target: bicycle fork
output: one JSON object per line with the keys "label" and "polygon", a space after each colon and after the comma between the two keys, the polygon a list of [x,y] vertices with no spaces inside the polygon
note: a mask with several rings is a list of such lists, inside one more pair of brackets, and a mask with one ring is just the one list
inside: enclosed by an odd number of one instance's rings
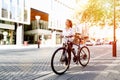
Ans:
{"label": "bicycle fork", "polygon": [[64,50],[61,56],[60,61],[61,63],[65,63],[67,66],[68,62],[68,58],[67,55],[66,50]]}
{"label": "bicycle fork", "polygon": [[73,47],[72,51],[74,58],[73,56],[73,60],[77,65],[78,63],[78,59],[79,59],[74,48]]}

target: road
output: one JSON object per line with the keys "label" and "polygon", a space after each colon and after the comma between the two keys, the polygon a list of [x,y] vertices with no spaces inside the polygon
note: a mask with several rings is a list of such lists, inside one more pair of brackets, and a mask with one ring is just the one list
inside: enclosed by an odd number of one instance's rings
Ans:
{"label": "road", "polygon": [[[90,46],[89,48],[91,52],[91,58],[90,62],[87,67],[83,68],[81,65],[71,64],[70,69],[63,75],[59,76],[53,73],[51,69],[50,63],[52,54],[53,54],[54,50],[58,49],[57,48],[53,48],[35,49],[37,48],[30,49],[24,50],[26,49],[16,50],[6,50],[0,51],[0,80],[105,80],[108,78],[112,78],[108,80],[116,80],[120,78],[118,75],[120,74],[120,68],[119,70],[120,64],[120,55],[118,54],[118,58],[112,57],[112,46],[108,45],[103,45],[105,46]],[[115,77],[111,77],[112,74]],[[119,52],[119,50],[117,51]],[[113,79],[114,78],[116,79]]]}

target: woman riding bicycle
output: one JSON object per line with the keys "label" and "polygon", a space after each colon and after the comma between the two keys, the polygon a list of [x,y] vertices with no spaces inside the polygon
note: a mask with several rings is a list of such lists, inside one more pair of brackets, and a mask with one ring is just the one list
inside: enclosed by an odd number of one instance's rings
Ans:
{"label": "woman riding bicycle", "polygon": [[[63,31],[62,36],[63,40],[62,38],[63,42],[62,40],[63,44],[63,47],[65,43],[66,45],[67,41],[70,41],[71,47],[69,49],[74,49],[75,51],[75,48],[71,48],[73,47],[73,42],[75,44],[79,44],[79,40],[77,39],[80,39],[76,37],[81,37],[81,36],[78,31],[77,33],[73,30],[72,25],[73,27],[72,22],[70,19],[67,19],[65,23],[66,26]],[[61,56],[61,61],[64,61],[65,60],[64,53],[62,57]],[[71,50],[68,50],[69,55],[71,52]],[[72,59],[75,61],[74,59],[75,57]]]}
{"label": "woman riding bicycle", "polygon": [[[73,25],[72,26],[72,21],[69,19],[67,19],[65,23],[65,27],[63,31],[62,36],[63,40],[62,38],[63,47],[65,43],[66,45],[67,41],[70,41],[71,43],[70,42],[71,46],[72,49],[72,43],[74,39],[74,35],[75,35],[74,31],[72,27]],[[64,62],[65,60],[65,54],[63,54],[61,58],[61,62]],[[68,53],[72,53],[70,51],[72,50],[68,50]]]}
{"label": "woman riding bicycle", "polygon": [[[60,75],[66,72],[69,68],[71,60],[71,58],[73,58],[73,60],[77,65],[79,61],[79,63],[84,67],[89,63],[90,56],[90,52],[88,48],[86,46],[82,46],[82,48],[80,45],[81,39],[78,35],[77,37],[76,34],[73,29],[72,26],[72,21],[68,19],[66,21],[66,26],[63,31],[62,35],[63,39],[62,37],[63,41],[63,46],[55,50],[55,51],[52,56],[51,61],[51,67],[53,71],[54,72],[59,75]],[[74,43],[74,41],[76,39],[75,43],[77,40],[78,42],[78,44]],[[74,46],[75,44],[76,48]],[[72,55],[73,57],[71,57]]]}

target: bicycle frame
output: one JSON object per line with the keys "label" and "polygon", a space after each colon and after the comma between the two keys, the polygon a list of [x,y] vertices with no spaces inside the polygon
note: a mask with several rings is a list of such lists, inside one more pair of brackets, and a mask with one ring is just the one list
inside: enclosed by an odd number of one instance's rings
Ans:
{"label": "bicycle frame", "polygon": [[[80,47],[81,38],[79,38],[79,44],[76,44],[70,41],[69,40],[67,41],[68,42],[63,44],[64,47],[64,46],[68,53],[68,52],[71,60],[71,54],[73,54],[73,57],[76,58],[78,64],[78,60],[80,60],[78,59],[78,55],[80,51],[80,48],[82,48]],[[73,48],[73,45],[77,46],[77,48],[78,50],[77,53],[74,52],[74,50],[73,50],[74,48]],[[71,53],[71,52],[73,52]]]}

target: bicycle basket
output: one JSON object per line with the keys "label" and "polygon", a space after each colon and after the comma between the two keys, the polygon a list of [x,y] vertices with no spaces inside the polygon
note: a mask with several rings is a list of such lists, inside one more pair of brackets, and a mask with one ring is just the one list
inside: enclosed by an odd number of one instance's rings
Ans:
{"label": "bicycle basket", "polygon": [[79,44],[81,42],[80,37],[81,39],[81,35],[79,33],[75,33],[74,39],[73,42],[75,44]]}

